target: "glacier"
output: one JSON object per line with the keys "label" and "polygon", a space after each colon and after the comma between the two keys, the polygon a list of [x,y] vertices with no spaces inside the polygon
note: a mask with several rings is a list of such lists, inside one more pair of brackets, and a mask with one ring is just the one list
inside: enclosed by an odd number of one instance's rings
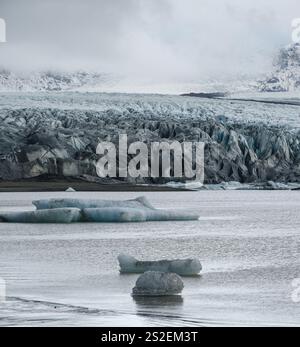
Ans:
{"label": "glacier", "polygon": [[166,260],[150,261],[140,261],[133,257],[128,255],[120,254],[118,258],[121,273],[141,273],[149,271],[171,272],[183,276],[194,276],[199,274],[202,270],[202,266],[200,262],[197,258],[185,259]]}
{"label": "glacier", "polygon": [[[53,177],[60,178],[72,177],[86,180],[97,179],[95,164],[97,160],[96,150],[99,140],[112,142],[118,144],[118,134],[127,133],[129,144],[136,141],[142,141],[149,145],[153,141],[205,142],[205,184],[218,184],[223,182],[258,183],[272,181],[282,183],[300,181],[300,104],[271,103],[252,101],[224,99],[208,99],[163,95],[133,95],[65,92],[61,93],[0,93],[0,180],[21,180]],[[160,178],[134,178],[128,177],[119,183],[146,184],[165,184],[168,180]],[[188,180],[184,177],[178,182],[185,182]]]}

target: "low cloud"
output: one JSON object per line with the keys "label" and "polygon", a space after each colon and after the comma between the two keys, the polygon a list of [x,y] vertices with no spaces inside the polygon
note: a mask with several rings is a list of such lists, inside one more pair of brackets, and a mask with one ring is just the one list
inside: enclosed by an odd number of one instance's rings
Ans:
{"label": "low cloud", "polygon": [[232,78],[239,74],[258,74],[266,71],[270,66],[273,54],[282,46],[291,42],[291,20],[300,16],[299,0],[274,1],[264,0],[223,0],[88,0],[84,1],[76,0],[1,0],[0,17],[5,19],[7,24],[7,44],[0,44],[0,66],[22,70],[55,69],[71,70],[78,69],[95,70],[108,73],[113,73],[154,82],[188,82],[211,78]]}

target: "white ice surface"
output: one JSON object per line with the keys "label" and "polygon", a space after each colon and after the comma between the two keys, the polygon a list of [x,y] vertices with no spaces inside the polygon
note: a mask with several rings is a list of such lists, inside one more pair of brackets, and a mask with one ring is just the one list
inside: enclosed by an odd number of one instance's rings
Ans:
{"label": "white ice surface", "polygon": [[[74,93],[70,92],[60,93],[0,93],[0,121],[10,124],[15,123],[24,127],[42,122],[50,127],[60,127],[63,122],[69,122],[73,124],[84,122],[97,125],[106,115],[117,114],[120,120],[125,120],[129,115],[133,118],[142,114],[150,118],[161,118],[165,121],[170,118],[183,121],[186,117],[190,120],[208,119],[223,116],[227,117],[229,122],[251,124],[261,122],[267,125],[286,127],[299,130],[300,126],[300,93],[291,95],[294,105],[280,104],[281,101],[285,102],[290,99],[288,93],[271,94],[267,93],[263,94],[248,93],[231,96],[237,100],[225,99],[211,99],[165,95],[112,94],[90,93]],[[20,116],[17,120],[7,116],[7,110],[25,109],[35,109],[34,115],[30,119]],[[41,111],[46,109],[54,109],[58,111],[57,116],[53,116]],[[72,110],[72,118],[64,111]],[[265,103],[265,101],[271,101],[275,103]],[[256,99],[261,102],[250,101]]]}

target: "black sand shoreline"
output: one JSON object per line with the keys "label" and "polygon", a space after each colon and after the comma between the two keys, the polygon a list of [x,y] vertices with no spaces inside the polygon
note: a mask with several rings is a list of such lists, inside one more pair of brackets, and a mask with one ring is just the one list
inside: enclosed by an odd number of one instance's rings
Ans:
{"label": "black sand shoreline", "polygon": [[13,181],[0,181],[0,192],[41,192],[62,191],[66,191],[70,186],[76,191],[110,191],[131,192],[140,191],[138,192],[156,191],[160,192],[167,191],[186,191],[186,189],[151,185],[152,186],[142,185],[138,185],[123,183],[108,183],[103,184],[72,179],[64,180],[56,179],[58,180],[41,181],[37,180],[35,181],[31,180]]}

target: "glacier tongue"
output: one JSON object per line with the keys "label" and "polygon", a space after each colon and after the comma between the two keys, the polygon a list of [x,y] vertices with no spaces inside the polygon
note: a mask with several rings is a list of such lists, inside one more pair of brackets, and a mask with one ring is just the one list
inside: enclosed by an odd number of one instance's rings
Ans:
{"label": "glacier tongue", "polygon": [[[95,154],[99,140],[112,142],[118,145],[118,134],[127,133],[129,144],[135,141],[141,141],[149,144],[154,141],[205,142],[205,183],[210,184],[233,181],[244,183],[255,182],[300,182],[300,137],[299,106],[282,104],[221,99],[212,99],[190,98],[172,96],[114,95],[91,93],[64,93],[0,94],[0,180],[20,180],[42,176],[50,177],[96,177]],[[128,178],[124,182],[146,184],[165,184],[168,180],[157,178]],[[182,177],[181,184],[188,178]]]}

